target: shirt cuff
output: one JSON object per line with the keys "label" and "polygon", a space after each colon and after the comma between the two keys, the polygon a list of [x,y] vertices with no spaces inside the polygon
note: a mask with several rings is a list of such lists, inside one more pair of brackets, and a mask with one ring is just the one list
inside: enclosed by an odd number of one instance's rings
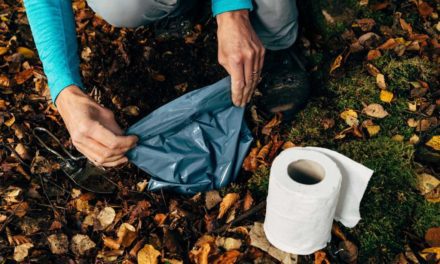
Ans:
{"label": "shirt cuff", "polygon": [[215,16],[222,13],[230,11],[246,9],[252,10],[253,9],[252,2],[251,0],[212,0],[212,7],[213,15]]}
{"label": "shirt cuff", "polygon": [[49,80],[48,85],[49,85],[52,101],[55,105],[56,107],[56,100],[61,91],[71,85],[74,85],[79,87],[83,90],[83,85],[79,74],[78,72],[77,76],[67,76],[69,75],[64,76],[60,76],[58,77],[54,80]]}

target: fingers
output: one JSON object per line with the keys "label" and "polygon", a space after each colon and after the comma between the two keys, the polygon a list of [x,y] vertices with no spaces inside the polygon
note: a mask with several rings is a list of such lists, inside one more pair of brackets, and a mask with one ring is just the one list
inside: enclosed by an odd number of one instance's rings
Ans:
{"label": "fingers", "polygon": [[86,156],[88,160],[89,160],[96,166],[112,167],[117,166],[123,163],[128,162],[128,158],[123,155],[107,156],[105,156],[98,152],[94,152],[93,148],[90,148],[88,144],[88,146],[84,146],[83,144],[77,144],[76,147],[80,152]]}
{"label": "fingers", "polygon": [[95,125],[90,130],[90,134],[87,136],[100,143],[108,148],[113,149],[120,149],[124,151],[124,152],[132,148],[136,145],[138,138],[132,135],[128,136],[120,136],[116,135],[108,129],[103,126],[103,125],[99,123],[95,123]]}
{"label": "fingers", "polygon": [[255,58],[255,51],[252,49],[253,50],[249,50],[244,63],[245,75],[245,86],[243,90],[243,95],[241,103],[241,107],[245,106],[247,102],[251,92],[253,89],[255,76],[258,74],[258,68],[257,71],[253,70],[257,67],[254,66],[256,61]]}
{"label": "fingers", "polygon": [[241,60],[235,59],[229,64],[229,73],[231,76],[231,86],[232,100],[234,105],[238,107],[242,106],[243,94],[243,90],[245,85],[244,68],[243,62]]}

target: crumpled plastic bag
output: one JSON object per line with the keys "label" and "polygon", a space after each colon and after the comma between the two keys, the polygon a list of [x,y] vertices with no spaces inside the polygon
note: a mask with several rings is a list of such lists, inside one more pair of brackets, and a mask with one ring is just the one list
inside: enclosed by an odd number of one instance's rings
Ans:
{"label": "crumpled plastic bag", "polygon": [[231,78],[227,77],[213,84],[186,94],[161,107],[128,128],[126,134],[139,136],[138,145],[127,153],[128,159],[137,166],[152,176],[148,186],[149,190],[169,189],[176,192],[187,194],[192,194],[220,188],[235,180],[253,139],[251,134],[243,119],[244,109],[232,105],[230,89]]}

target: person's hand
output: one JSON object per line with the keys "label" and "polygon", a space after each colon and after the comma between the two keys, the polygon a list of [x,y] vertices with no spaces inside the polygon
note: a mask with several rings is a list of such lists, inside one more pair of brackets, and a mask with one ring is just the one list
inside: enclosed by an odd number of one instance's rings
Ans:
{"label": "person's hand", "polygon": [[98,166],[111,167],[117,166],[128,161],[127,157],[124,156],[127,151],[136,145],[137,140],[137,136],[123,136],[123,132],[117,123],[112,112],[98,104],[87,95],[83,93],[79,87],[75,86],[69,86],[60,93],[56,100],[58,110],[71,136],[74,146],[93,163]]}
{"label": "person's hand", "polygon": [[232,93],[232,100],[235,105],[243,107],[249,102],[258,83],[260,78],[261,70],[263,66],[265,49],[252,27],[249,18],[247,10],[233,11],[227,12],[217,15],[218,31],[217,30],[218,46],[218,61],[226,70],[231,75]]}

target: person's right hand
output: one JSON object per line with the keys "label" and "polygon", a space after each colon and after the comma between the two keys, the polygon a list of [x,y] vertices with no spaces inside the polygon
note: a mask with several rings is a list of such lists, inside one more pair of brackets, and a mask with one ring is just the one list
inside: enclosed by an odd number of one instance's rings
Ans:
{"label": "person's right hand", "polygon": [[113,112],[103,107],[97,103],[87,95],[78,87],[73,85],[64,89],[57,97],[56,102],[58,110],[72,138],[74,146],[93,163],[98,166],[111,167],[117,166],[128,161],[127,157],[125,157],[125,153],[136,145],[137,140],[137,136],[123,136],[123,132],[115,120]]}

